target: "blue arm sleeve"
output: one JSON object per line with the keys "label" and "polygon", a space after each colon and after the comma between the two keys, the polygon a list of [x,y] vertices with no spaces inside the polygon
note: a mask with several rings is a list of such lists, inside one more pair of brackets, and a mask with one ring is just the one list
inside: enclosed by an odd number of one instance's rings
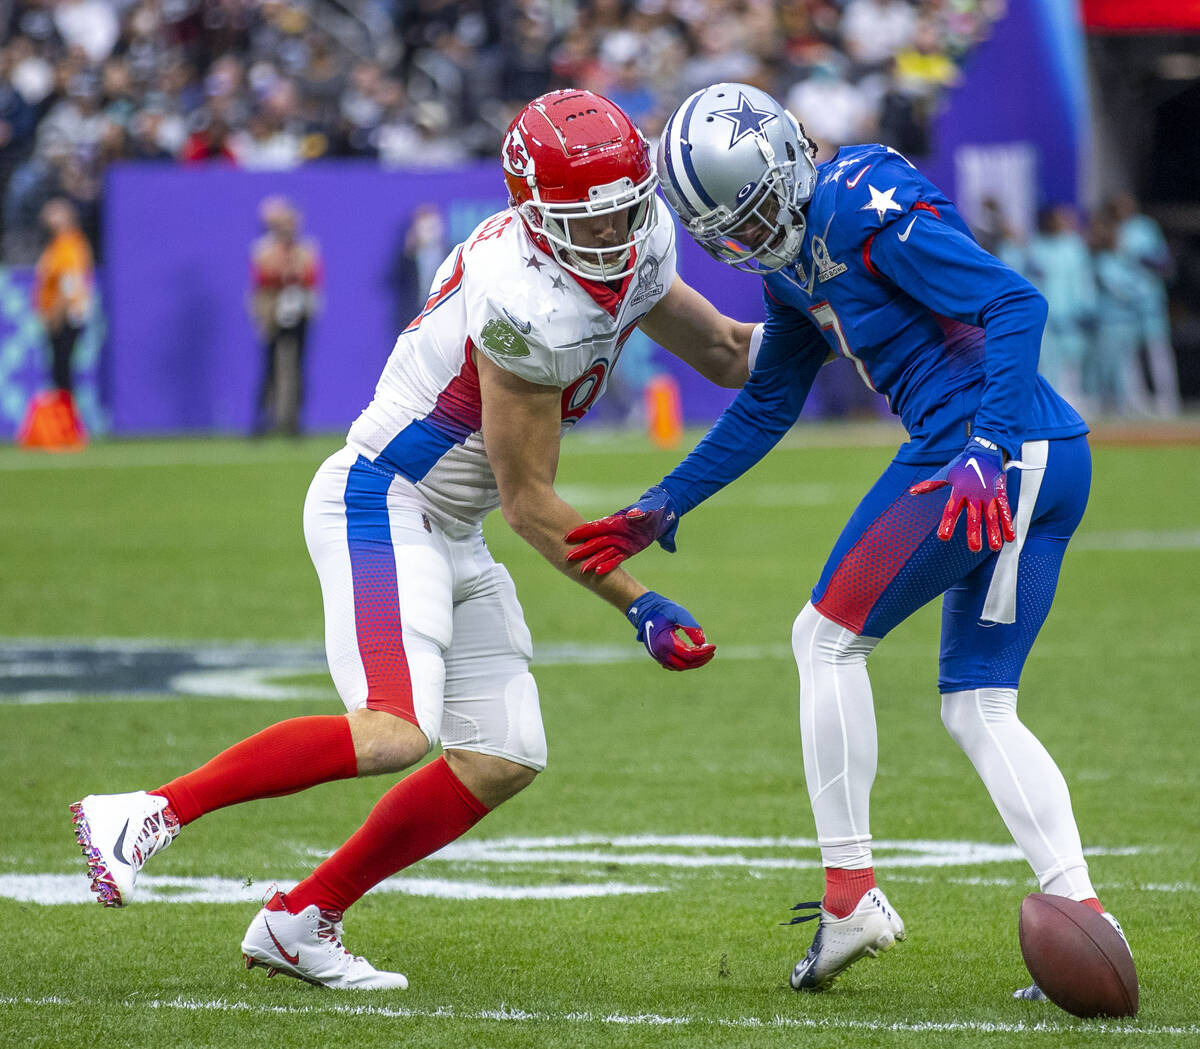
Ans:
{"label": "blue arm sleeve", "polygon": [[749,381],[692,452],[661,482],[682,515],[754,466],[775,445],[796,421],[816,375],[828,352],[822,336],[802,312],[786,307],[774,306],[770,298],[761,347]]}
{"label": "blue arm sleeve", "polygon": [[[972,238],[928,212],[913,211],[914,226],[897,219],[875,237],[870,248],[871,264],[906,293],[936,313],[985,329],[985,383],[981,401],[974,420],[973,434],[997,443],[1012,457],[1016,457],[1035,397],[1038,357],[1048,308],[1042,295],[1020,275],[983,250]],[[908,236],[900,242],[899,231],[908,226]]]}

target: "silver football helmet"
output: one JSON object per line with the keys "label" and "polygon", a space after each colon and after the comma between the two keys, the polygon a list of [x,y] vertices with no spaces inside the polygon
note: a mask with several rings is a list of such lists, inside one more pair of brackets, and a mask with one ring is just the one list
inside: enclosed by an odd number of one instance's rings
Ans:
{"label": "silver football helmet", "polygon": [[669,118],[660,139],[657,163],[663,194],[694,239],[716,258],[746,272],[771,273],[791,264],[799,255],[805,231],[804,208],[816,188],[815,150],[796,119],[770,95],[747,84],[719,83],[692,94]]}

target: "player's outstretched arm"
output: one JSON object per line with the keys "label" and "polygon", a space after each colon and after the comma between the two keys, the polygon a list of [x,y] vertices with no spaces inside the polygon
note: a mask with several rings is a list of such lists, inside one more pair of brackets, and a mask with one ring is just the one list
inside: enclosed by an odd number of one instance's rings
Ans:
{"label": "player's outstretched arm", "polygon": [[785,314],[768,320],[759,345],[751,378],[697,447],[661,483],[650,488],[636,503],[572,530],[564,538],[576,546],[569,556],[583,574],[606,574],[657,540],[669,553],[675,551],[675,532],[681,516],[756,464],[795,423],[818,368],[825,359],[826,349],[818,331],[801,315]]}
{"label": "player's outstretched arm", "polygon": [[487,455],[497,481],[503,514],[511,528],[555,567],[621,610],[634,626],[651,656],[667,669],[680,670],[702,666],[712,658],[716,647],[706,642],[702,629],[686,609],[648,590],[623,569],[601,575],[580,575],[566,558],[570,548],[563,535],[583,524],[582,516],[556,494],[554,484],[560,448],[561,392],[555,387],[536,385],[505,371],[482,354],[476,354],[482,409],[482,431]]}
{"label": "player's outstretched arm", "polygon": [[656,541],[668,552],[675,552],[674,536],[679,517],[670,494],[661,486],[657,485],[650,488],[637,502],[603,518],[577,526],[565,534],[565,542],[577,544],[567,555],[569,562],[583,562],[578,566],[581,573],[603,575],[614,570],[626,559],[635,555]]}

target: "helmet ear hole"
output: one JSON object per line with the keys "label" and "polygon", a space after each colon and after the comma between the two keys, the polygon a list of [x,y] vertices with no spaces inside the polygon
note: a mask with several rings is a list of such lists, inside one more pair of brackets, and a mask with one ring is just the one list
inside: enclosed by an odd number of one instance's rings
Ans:
{"label": "helmet ear hole", "polygon": [[796,161],[796,156],[795,149],[790,141],[787,141],[785,149],[788,161]]}

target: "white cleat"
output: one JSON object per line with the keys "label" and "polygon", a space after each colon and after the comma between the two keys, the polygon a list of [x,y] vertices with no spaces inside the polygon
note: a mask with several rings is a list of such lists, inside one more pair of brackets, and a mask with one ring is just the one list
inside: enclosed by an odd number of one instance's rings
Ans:
{"label": "white cleat", "polygon": [[314,904],[293,915],[284,907],[284,895],[272,884],[264,898],[264,906],[251,922],[241,945],[246,968],[265,967],[269,978],[281,973],[320,986],[343,990],[366,990],[407,989],[408,981],[404,974],[376,970],[365,958],[351,955],[342,944],[342,916],[340,912],[322,911]]}
{"label": "white cleat", "polygon": [[[795,908],[808,907],[818,908],[819,923],[812,943],[806,955],[793,969],[789,980],[794,990],[819,991],[826,990],[844,970],[863,957],[872,957],[891,948],[897,940],[903,940],[906,935],[904,923],[892,908],[883,892],[876,886],[866,892],[850,915],[839,919],[816,903],[799,905]],[[810,920],[802,917],[796,921]]]}
{"label": "white cleat", "polygon": [[[1036,1003],[1049,1001],[1048,997],[1035,982],[1028,986],[1014,991],[1012,997],[1019,1000]],[[1102,915],[1118,933],[1128,948],[1128,941],[1118,920],[1110,912],[1102,912]],[[1132,958],[1131,947],[1129,952]]]}
{"label": "white cleat", "polygon": [[90,795],[70,805],[77,838],[88,866],[92,891],[102,905],[114,907],[124,906],[132,898],[137,874],[150,857],[168,846],[177,834],[180,826],[164,797],[138,791],[124,794]]}

